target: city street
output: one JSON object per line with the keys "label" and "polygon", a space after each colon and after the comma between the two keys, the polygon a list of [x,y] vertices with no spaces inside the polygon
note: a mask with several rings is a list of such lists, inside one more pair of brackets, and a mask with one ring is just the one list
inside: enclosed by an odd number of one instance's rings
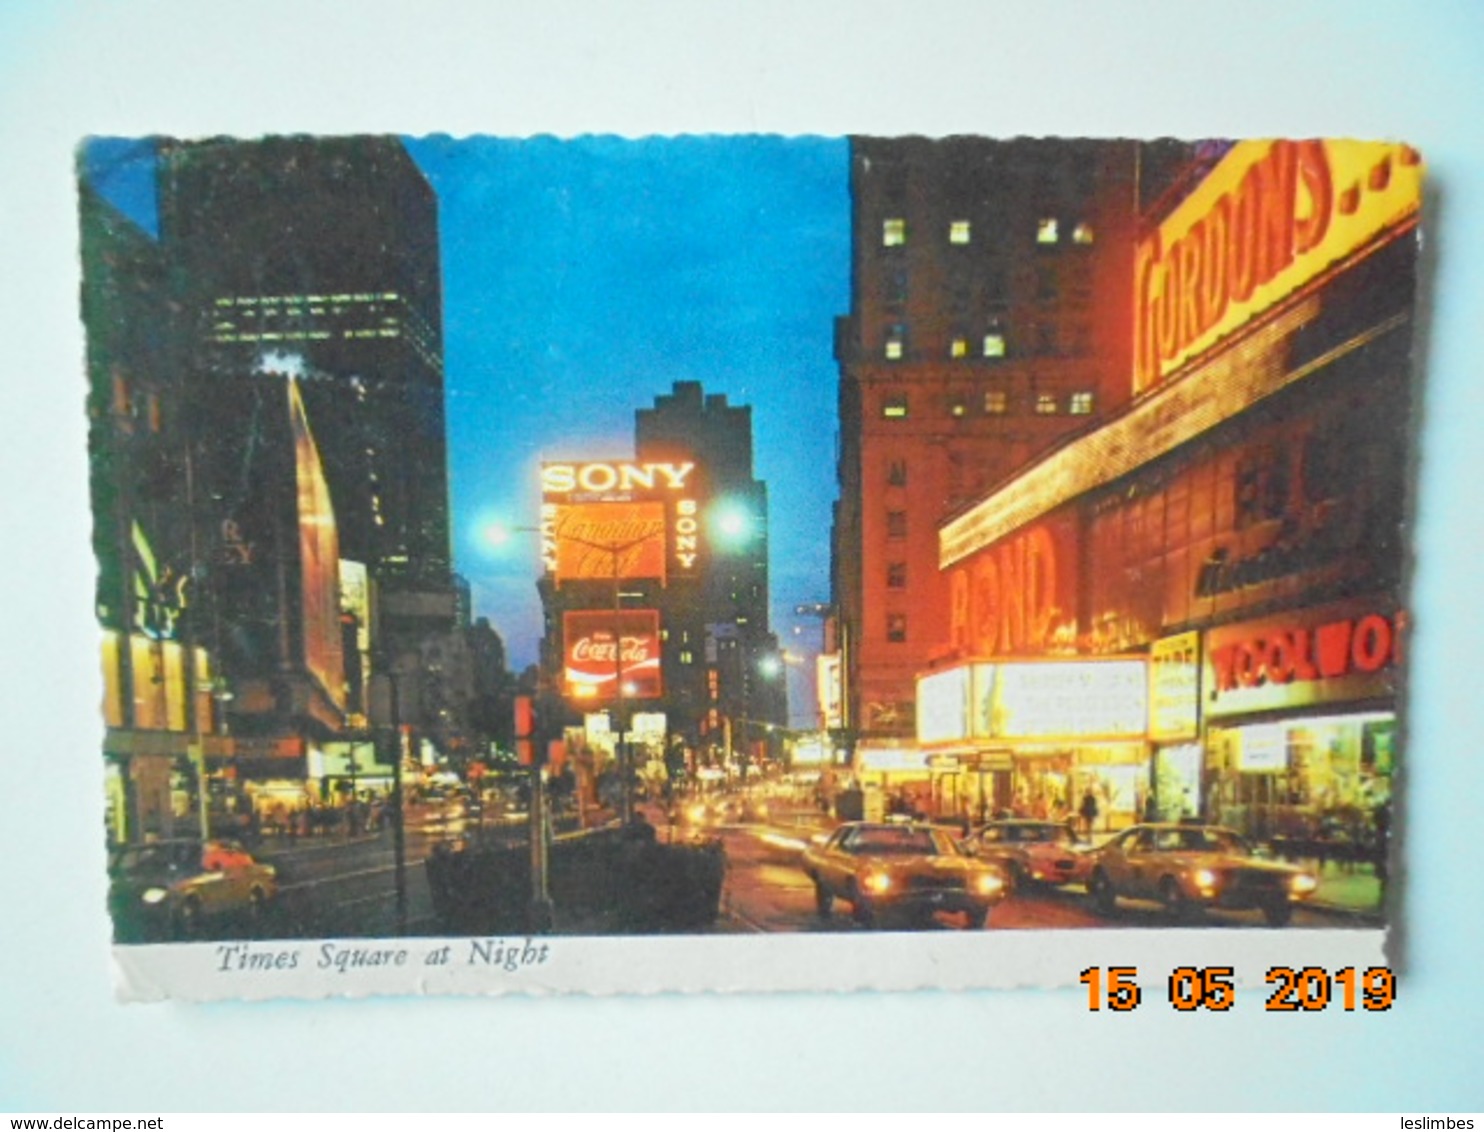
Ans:
{"label": "city street", "polygon": [[[727,872],[713,934],[863,931],[846,903],[838,900],[828,920],[816,914],[813,885],[799,865],[806,841],[827,831],[833,823],[808,808],[775,805],[769,821],[670,826],[661,807],[649,806],[646,813],[662,841],[718,837],[726,850]],[[395,889],[395,857],[390,829],[354,837],[275,838],[261,845],[257,858],[278,868],[280,894],[257,936],[283,938],[380,937],[398,935]],[[1018,890],[992,911],[992,930],[1104,928],[1170,928],[1166,910],[1151,902],[1123,899],[1113,917],[1099,916],[1081,885]],[[412,807],[406,835],[406,933],[440,935],[424,863],[440,841],[461,839],[477,824],[460,812],[434,807]],[[1300,907],[1292,919],[1293,928],[1318,928],[1365,924],[1370,919],[1340,910]],[[555,932],[562,935],[607,934],[608,924],[582,910],[557,906]],[[1266,928],[1258,911],[1208,913],[1202,923],[1223,928]],[[502,827],[487,823],[482,837],[523,844],[525,822],[515,819]],[[963,917],[946,913],[920,928],[927,930],[963,929]]]}

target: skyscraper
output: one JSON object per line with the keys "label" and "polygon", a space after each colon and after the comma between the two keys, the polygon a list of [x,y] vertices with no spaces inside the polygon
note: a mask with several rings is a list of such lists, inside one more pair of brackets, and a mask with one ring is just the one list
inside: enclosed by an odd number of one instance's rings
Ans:
{"label": "skyscraper", "polygon": [[363,563],[383,590],[447,587],[450,567],[439,264],[436,198],[399,141],[390,138],[272,138],[255,142],[166,143],[161,149],[161,240],[170,251],[195,388],[206,417],[228,427],[239,408],[231,391],[245,374],[274,372],[299,377],[306,412],[320,449],[346,558]]}
{"label": "skyscraper", "polygon": [[846,723],[858,737],[907,737],[913,734],[914,676],[949,639],[936,534],[938,522],[1050,447],[1087,428],[1127,395],[1131,349],[1132,255],[1140,153],[1133,143],[855,138],[851,144],[852,240],[852,311],[837,324],[841,430],[838,473],[841,493],[834,531],[834,600],[844,658]]}

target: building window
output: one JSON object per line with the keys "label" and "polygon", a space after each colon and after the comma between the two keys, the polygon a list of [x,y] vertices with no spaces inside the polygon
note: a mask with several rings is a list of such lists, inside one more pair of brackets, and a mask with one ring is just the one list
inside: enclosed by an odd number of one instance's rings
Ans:
{"label": "building window", "polygon": [[887,303],[896,306],[905,304],[908,297],[908,273],[904,270],[894,270],[887,277],[886,299]]}
{"label": "building window", "polygon": [[905,245],[906,233],[905,219],[900,218],[889,218],[883,220],[882,237],[883,246],[890,247]]}
{"label": "building window", "polygon": [[1069,403],[1069,412],[1073,415],[1089,415],[1093,412],[1094,398],[1093,392],[1081,391],[1072,394]]}
{"label": "building window", "polygon": [[894,539],[907,538],[907,513],[903,511],[888,511],[886,517],[887,537]]}
{"label": "building window", "polygon": [[968,352],[968,339],[961,337],[956,337],[951,340],[949,353],[952,358],[963,358],[967,356]]}
{"label": "building window", "polygon": [[1094,244],[1094,231],[1092,225],[1084,220],[1074,226],[1072,233],[1072,242],[1076,245],[1087,246]]}
{"label": "building window", "polygon": [[905,460],[890,460],[887,467],[887,485],[895,487],[905,487],[907,483],[907,465]]}
{"label": "building window", "polygon": [[883,401],[881,413],[882,417],[892,419],[908,417],[908,400],[905,394],[888,395]]}
{"label": "building window", "polygon": [[1053,217],[1043,217],[1038,221],[1036,231],[1036,242],[1040,245],[1057,245],[1059,238],[1059,229],[1058,220]]}
{"label": "building window", "polygon": [[949,237],[950,243],[958,245],[966,245],[970,243],[971,233],[971,226],[969,220],[953,220],[949,226]]}
{"label": "building window", "polygon": [[1052,415],[1058,412],[1057,398],[1054,393],[1039,393],[1036,398],[1035,412],[1039,415]]}
{"label": "building window", "polygon": [[983,341],[983,356],[987,358],[1002,358],[1006,356],[1007,350],[1006,336],[1002,330],[995,328],[985,334]]}
{"label": "building window", "polygon": [[985,392],[983,401],[984,411],[987,415],[1004,415],[1008,410],[1009,399],[1006,390],[990,390]]}
{"label": "building window", "polygon": [[962,418],[966,416],[968,412],[968,405],[966,399],[961,396],[954,396],[949,399],[948,406],[949,415],[954,418]]}
{"label": "building window", "polygon": [[1037,352],[1044,356],[1056,356],[1059,352],[1058,328],[1055,323],[1040,323],[1036,328],[1036,342]]}
{"label": "building window", "polygon": [[888,588],[897,589],[905,588],[907,584],[907,564],[903,562],[890,562],[887,566],[886,584]]}
{"label": "building window", "polygon": [[888,329],[887,336],[884,347],[884,354],[887,359],[896,360],[903,358],[906,333],[905,325],[900,324],[893,324]]}
{"label": "building window", "polygon": [[886,634],[888,642],[901,643],[907,641],[907,618],[905,614],[897,613],[889,613],[886,619]]}

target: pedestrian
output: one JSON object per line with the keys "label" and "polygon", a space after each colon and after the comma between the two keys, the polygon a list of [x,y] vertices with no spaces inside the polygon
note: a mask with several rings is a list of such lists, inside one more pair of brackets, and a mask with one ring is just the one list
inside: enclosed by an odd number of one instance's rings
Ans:
{"label": "pedestrian", "polygon": [[1080,809],[1085,834],[1090,836],[1093,831],[1100,812],[1098,802],[1090,785],[1085,791],[1081,802]]}

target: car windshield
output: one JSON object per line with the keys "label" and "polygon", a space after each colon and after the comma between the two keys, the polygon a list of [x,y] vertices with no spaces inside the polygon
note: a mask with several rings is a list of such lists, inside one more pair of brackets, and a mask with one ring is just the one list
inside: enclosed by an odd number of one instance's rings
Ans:
{"label": "car windshield", "polygon": [[908,828],[881,827],[857,830],[845,840],[843,847],[849,853],[867,855],[939,855],[947,852],[947,845],[943,843],[928,830]]}
{"label": "car windshield", "polygon": [[1070,836],[1065,826],[1048,823],[1041,824],[1006,827],[1003,840],[1025,843],[1058,842],[1069,840]]}
{"label": "car windshield", "polygon": [[1156,851],[1246,853],[1247,848],[1240,838],[1228,831],[1197,827],[1159,830],[1154,835],[1153,847]]}
{"label": "car windshield", "polygon": [[124,849],[119,855],[116,866],[119,871],[126,872],[154,871],[164,869],[189,869],[199,867],[201,858],[201,846],[194,842],[162,842],[134,846]]}

